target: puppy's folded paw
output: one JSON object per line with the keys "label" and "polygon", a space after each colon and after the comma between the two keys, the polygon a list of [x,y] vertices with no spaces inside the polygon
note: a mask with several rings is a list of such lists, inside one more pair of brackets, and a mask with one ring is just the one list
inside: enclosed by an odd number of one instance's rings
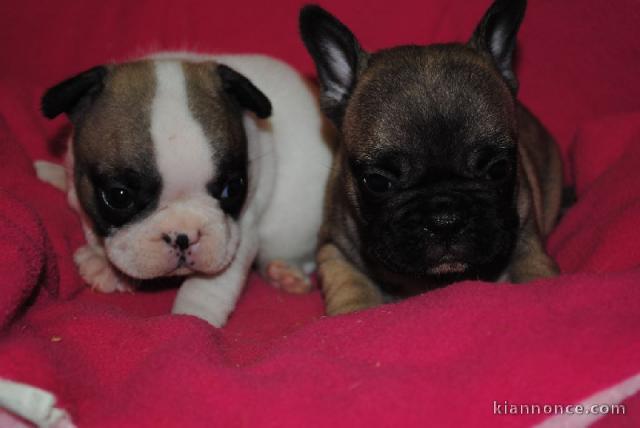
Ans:
{"label": "puppy's folded paw", "polygon": [[265,275],[268,280],[277,287],[282,289],[290,293],[301,294],[309,292],[312,288],[311,283],[308,277],[301,269],[282,260],[273,260],[266,266]]}
{"label": "puppy's folded paw", "polygon": [[133,288],[128,279],[114,268],[108,260],[105,253],[100,249],[90,245],[86,245],[77,249],[74,255],[74,259],[81,277],[90,285],[92,289],[105,293],[110,293],[115,291],[124,292],[132,292]]}
{"label": "puppy's folded paw", "polygon": [[383,295],[371,280],[346,259],[341,250],[335,244],[326,244],[319,248],[316,257],[318,264],[318,272],[322,290],[325,300],[325,312],[330,316],[346,314],[378,306],[384,303]]}

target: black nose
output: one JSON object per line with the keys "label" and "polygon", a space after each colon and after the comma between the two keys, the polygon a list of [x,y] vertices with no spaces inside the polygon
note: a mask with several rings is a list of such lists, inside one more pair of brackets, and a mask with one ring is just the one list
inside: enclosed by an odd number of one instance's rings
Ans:
{"label": "black nose", "polygon": [[185,234],[178,234],[175,239],[175,245],[182,250],[184,250],[189,247],[189,239],[187,235]]}
{"label": "black nose", "polygon": [[461,203],[454,198],[446,196],[435,196],[429,203],[429,208],[426,220],[426,229],[434,233],[445,234],[452,234],[461,230],[466,223],[467,217],[465,210]]}

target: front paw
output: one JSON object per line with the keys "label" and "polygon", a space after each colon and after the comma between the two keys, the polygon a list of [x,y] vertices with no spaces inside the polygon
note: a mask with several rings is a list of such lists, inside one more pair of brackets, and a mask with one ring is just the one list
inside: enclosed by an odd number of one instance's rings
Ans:
{"label": "front paw", "polygon": [[350,313],[374,307],[384,303],[383,295],[377,286],[363,273],[345,258],[341,251],[334,244],[326,244],[317,251],[318,270],[321,286],[324,296],[326,314],[332,316]]}
{"label": "front paw", "polygon": [[114,268],[101,248],[89,245],[85,245],[74,252],[74,261],[82,278],[89,284],[92,290],[96,290],[105,293],[110,293],[115,291],[124,292],[132,292],[134,287],[132,281]]}
{"label": "front paw", "polygon": [[325,311],[328,316],[332,316],[343,315],[361,311],[379,306],[383,303],[382,300],[365,298],[356,298],[352,301],[337,301],[327,300]]}
{"label": "front paw", "polygon": [[513,283],[525,283],[539,279],[552,278],[558,275],[560,271],[556,263],[550,256],[545,253],[541,243],[536,247],[532,247],[536,250],[527,252],[529,253],[518,254],[511,263],[507,270],[509,278]]}
{"label": "front paw", "polygon": [[[206,321],[210,324],[219,328],[224,326],[235,306],[239,291],[240,286],[236,286],[230,283],[227,284],[221,283],[215,279],[209,279],[201,277],[191,277],[186,280],[180,288],[173,306],[172,313],[177,314],[182,314],[195,316]],[[232,285],[231,290],[224,285]]]}
{"label": "front paw", "polygon": [[537,280],[542,279],[552,278],[556,276],[560,273],[559,269],[553,260],[549,258],[536,261],[537,262],[522,263],[516,266],[510,268],[508,276],[510,281],[517,284],[522,283],[526,283]]}
{"label": "front paw", "polygon": [[299,294],[308,293],[311,289],[311,283],[308,277],[301,269],[282,260],[273,260],[266,266],[265,273],[266,279],[276,286],[290,293]]}

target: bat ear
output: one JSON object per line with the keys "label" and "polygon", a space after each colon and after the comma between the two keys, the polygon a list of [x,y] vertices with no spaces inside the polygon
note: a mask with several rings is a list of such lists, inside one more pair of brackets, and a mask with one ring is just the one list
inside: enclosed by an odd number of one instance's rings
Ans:
{"label": "bat ear", "polygon": [[526,0],[495,0],[484,16],[474,32],[469,44],[477,50],[490,57],[514,93],[518,90],[518,82],[512,69],[512,59],[516,44],[516,36],[524,16],[526,5]]}
{"label": "bat ear", "polygon": [[217,72],[222,82],[223,90],[237,101],[242,108],[252,111],[258,118],[268,118],[271,114],[272,110],[272,106],[270,101],[265,94],[256,87],[251,81],[241,74],[229,67],[221,64],[217,66]]}
{"label": "bat ear", "polygon": [[90,69],[66,80],[54,86],[46,91],[41,100],[41,109],[44,116],[50,119],[52,119],[63,113],[70,115],[78,109],[84,102],[89,102],[101,92],[104,86],[104,79],[108,72],[106,67],[102,66],[98,66]]}
{"label": "bat ear", "polygon": [[358,75],[365,68],[368,55],[360,46],[357,40],[350,30],[336,18],[321,7],[314,5],[307,5],[301,9],[299,20],[300,33],[303,41],[315,64],[321,88],[321,105],[325,113],[337,126],[341,123],[346,103],[352,92]]}

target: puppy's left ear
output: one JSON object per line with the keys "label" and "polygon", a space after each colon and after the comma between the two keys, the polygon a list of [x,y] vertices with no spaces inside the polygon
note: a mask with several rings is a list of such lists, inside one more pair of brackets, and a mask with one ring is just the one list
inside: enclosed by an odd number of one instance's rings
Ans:
{"label": "puppy's left ear", "polygon": [[516,45],[516,36],[524,16],[526,5],[526,0],[495,0],[475,30],[469,43],[470,46],[491,58],[514,94],[518,91],[518,82],[513,71],[512,64],[513,53]]}
{"label": "puppy's left ear", "polygon": [[355,85],[358,76],[366,66],[368,55],[360,46],[357,40],[350,30],[335,17],[320,7],[313,5],[307,5],[300,11],[299,22],[300,32],[304,43],[315,63],[321,88],[321,105],[324,112],[337,126],[341,125],[345,107]]}
{"label": "puppy's left ear", "polygon": [[217,72],[222,82],[223,90],[237,101],[242,108],[252,111],[258,117],[262,119],[267,118],[271,115],[272,109],[271,103],[264,93],[257,88],[249,79],[227,66],[220,64],[217,67]]}

